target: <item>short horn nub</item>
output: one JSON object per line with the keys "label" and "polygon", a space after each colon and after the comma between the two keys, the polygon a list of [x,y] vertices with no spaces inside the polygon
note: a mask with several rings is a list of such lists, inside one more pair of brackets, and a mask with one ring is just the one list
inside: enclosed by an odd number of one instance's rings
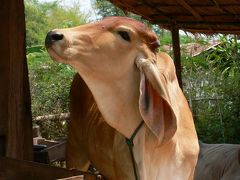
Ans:
{"label": "short horn nub", "polygon": [[142,67],[148,65],[149,64],[149,60],[141,57],[137,58],[136,57],[135,63],[137,67],[141,70],[142,70]]}

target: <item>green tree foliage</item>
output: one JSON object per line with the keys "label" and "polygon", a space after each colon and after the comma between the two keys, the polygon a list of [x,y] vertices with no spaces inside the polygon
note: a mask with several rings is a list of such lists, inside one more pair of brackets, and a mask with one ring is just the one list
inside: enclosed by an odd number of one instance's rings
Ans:
{"label": "green tree foliage", "polygon": [[[237,40],[236,36],[224,36],[220,38],[222,43],[213,49],[207,51],[196,57],[190,57],[183,54],[183,70],[184,90],[193,112],[199,139],[209,143],[225,142],[230,143],[240,143],[240,138],[239,134],[240,130],[240,95],[239,91],[240,87],[240,46]],[[46,34],[51,29],[75,26],[85,22],[86,16],[80,13],[79,8],[75,6],[69,8],[65,8],[60,5],[58,1],[50,3],[42,3],[37,0],[25,0],[27,40],[27,55],[32,98],[32,107],[33,117],[41,115],[64,113],[68,111],[68,99],[69,91],[73,76],[75,72],[68,66],[53,62],[47,54],[43,44]],[[106,0],[95,0],[94,5],[99,19],[108,16],[129,16],[141,21],[141,17],[121,10],[115,7]],[[58,121],[44,121],[40,123],[44,137],[54,139],[65,134],[66,130],[66,125]],[[158,30],[158,27],[150,25],[147,21],[143,21],[147,24],[158,34],[162,45],[167,45],[171,44],[171,34],[167,31]],[[181,34],[180,39],[181,43],[187,43],[197,40],[192,36],[186,36]]]}
{"label": "green tree foliage", "polygon": [[220,143],[224,142],[229,143],[240,143],[240,137],[239,135],[240,129],[239,125],[240,121],[240,95],[239,91],[240,87],[240,64],[239,60],[240,54],[240,46],[235,37],[231,36],[225,36],[221,38],[221,44],[212,49],[209,50],[199,56],[192,58],[186,57],[184,58],[183,73],[185,85],[185,93],[191,104],[198,133],[200,139],[209,143]]}
{"label": "green tree foliage", "polygon": [[[58,114],[68,112],[68,98],[73,75],[76,73],[68,66],[52,61],[44,47],[44,40],[48,31],[57,28],[62,28],[79,25],[85,22],[86,16],[80,13],[79,8],[76,6],[65,8],[60,5],[58,0],[50,3],[45,2],[41,2],[37,0],[25,0],[25,6],[27,41],[27,59],[29,71],[30,88],[31,92],[33,118],[44,115],[53,114]],[[54,139],[57,137],[66,135],[66,124],[58,120],[50,121],[44,121],[37,122],[41,127],[41,131],[43,136],[50,139]]]}
{"label": "green tree foliage", "polygon": [[86,16],[81,13],[80,12],[78,6],[74,6],[66,8],[61,6],[59,2],[60,1],[46,2],[42,3],[37,0],[25,0],[25,5],[26,27],[26,35],[27,33],[26,40],[27,38],[26,43],[28,47],[36,45],[42,45],[44,44],[44,40],[47,32],[53,29],[59,28],[63,28],[80,25],[86,21]]}
{"label": "green tree foliage", "polygon": [[[27,49],[28,54],[27,55],[29,71],[29,75],[31,91],[32,99],[32,113],[34,118],[38,116],[52,114],[58,114],[68,112],[68,100],[69,92],[73,76],[76,73],[68,66],[52,61],[45,50],[40,46],[36,46]],[[41,131],[43,136],[48,138],[53,139],[60,136],[64,136],[66,132],[66,125],[62,122],[57,120],[49,121],[44,120],[37,122],[41,127]]]}
{"label": "green tree foliage", "polygon": [[123,10],[115,6],[110,2],[106,0],[95,0],[93,5],[95,10],[100,19],[110,16],[125,16],[141,21],[146,24],[150,26],[152,25],[146,20],[141,18],[143,17],[139,16],[141,15],[136,15],[136,14],[126,11]]}
{"label": "green tree foliage", "polygon": [[97,15],[99,15],[101,19],[102,18],[109,16],[127,16],[128,14],[129,13],[125,12],[119,8],[113,5],[108,1],[104,0],[95,0],[94,7],[94,8],[96,11]]}

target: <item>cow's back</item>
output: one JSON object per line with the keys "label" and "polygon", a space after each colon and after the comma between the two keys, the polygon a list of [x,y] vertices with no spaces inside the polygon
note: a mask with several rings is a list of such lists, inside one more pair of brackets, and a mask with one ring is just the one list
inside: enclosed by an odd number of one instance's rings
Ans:
{"label": "cow's back", "polygon": [[240,145],[226,144],[209,144],[201,143],[200,141],[200,152],[198,161],[195,172],[195,180],[240,180]]}

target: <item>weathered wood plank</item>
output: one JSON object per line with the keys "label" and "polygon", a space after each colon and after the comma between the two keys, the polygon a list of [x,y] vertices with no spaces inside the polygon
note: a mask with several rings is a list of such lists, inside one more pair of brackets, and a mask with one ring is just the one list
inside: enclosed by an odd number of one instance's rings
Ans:
{"label": "weathered wood plank", "polygon": [[[0,31],[0,81],[1,86],[0,91],[0,135],[2,139],[6,139],[7,128],[8,110],[7,101],[8,103],[8,88],[9,80],[8,75],[9,77],[9,70],[8,72],[9,66],[9,55],[10,57],[9,46],[8,36],[9,28],[9,20],[8,22],[9,12],[8,8],[9,6],[9,1],[7,0],[3,0],[2,2],[1,0],[0,13],[1,26]],[[5,146],[5,142],[1,145],[5,147],[0,147],[0,148],[2,152],[6,150]]]}
{"label": "weathered wood plank", "polygon": [[189,5],[186,1],[182,0],[177,0],[177,2],[181,5],[193,15],[193,16],[199,20],[203,20],[203,19],[199,13],[195,10],[194,9],[194,8]]}
{"label": "weathered wood plank", "polygon": [[34,151],[34,160],[37,162],[52,163],[58,161],[63,161],[65,160],[66,150],[66,140],[58,141],[60,142],[55,141],[47,140],[43,138],[37,137],[39,138],[33,138],[34,145],[44,145],[47,147],[42,150],[38,151]]}
{"label": "weathered wood plank", "polygon": [[71,177],[74,176],[80,176],[80,178],[82,174],[84,180],[94,180],[98,178],[96,176],[89,173],[79,171],[75,170],[68,170],[63,168],[53,167],[48,165],[27,161],[25,161],[7,158],[0,158],[0,179],[3,180],[53,180]]}
{"label": "weathered wood plank", "polygon": [[30,93],[29,89],[28,74],[26,59],[25,40],[25,23],[24,4],[23,0],[9,0],[9,13],[8,17],[9,21],[9,47],[10,51],[9,66],[9,83],[8,106],[8,126],[7,141],[7,145],[6,156],[14,158],[32,160],[32,125]]}
{"label": "weathered wood plank", "polygon": [[1,86],[0,91],[0,136],[5,137],[6,142],[2,148],[6,156],[14,158],[32,160],[32,127],[30,103],[30,96],[28,80],[28,76],[25,52],[25,31],[24,8],[23,0],[1,0],[0,13],[1,24],[0,33],[0,52],[1,56],[0,63],[0,82]]}
{"label": "weathered wood plank", "polygon": [[61,160],[65,160],[66,148],[66,141],[62,141],[64,142],[61,142],[56,145],[46,148],[47,149],[43,150],[48,152],[48,154],[50,162],[61,161]]}
{"label": "weathered wood plank", "polygon": [[37,137],[33,138],[33,144],[36,145],[46,145],[48,147],[56,145],[60,142],[59,141],[49,140],[46,139],[41,137]]}
{"label": "weathered wood plank", "polygon": [[45,120],[45,121],[49,120],[47,121],[51,120],[49,121],[56,120],[65,121],[70,119],[70,113],[63,113],[59,114],[52,114],[40,116],[38,116],[32,120],[37,121],[41,121]]}
{"label": "weathered wood plank", "polygon": [[74,176],[72,177],[71,177],[60,179],[57,180],[83,180],[83,176]]}
{"label": "weathered wood plank", "polygon": [[181,57],[180,46],[179,33],[179,29],[177,27],[173,26],[171,33],[172,31],[172,41],[174,57],[174,63],[176,68],[176,72],[179,84],[179,85],[182,89],[182,82],[181,69],[182,71],[181,62]]}

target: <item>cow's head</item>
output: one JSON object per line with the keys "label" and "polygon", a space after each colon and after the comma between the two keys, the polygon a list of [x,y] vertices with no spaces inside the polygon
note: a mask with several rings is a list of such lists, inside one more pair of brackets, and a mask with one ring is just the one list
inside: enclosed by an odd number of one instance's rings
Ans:
{"label": "cow's head", "polygon": [[[56,60],[70,65],[77,70],[91,90],[99,106],[100,111],[104,114],[110,113],[109,104],[104,103],[107,99],[108,93],[100,92],[110,88],[114,91],[121,88],[126,89],[135,93],[137,98],[129,97],[129,101],[135,100],[136,104],[138,112],[134,111],[128,113],[139,113],[147,125],[161,142],[172,137],[176,129],[176,117],[170,99],[168,90],[169,86],[168,82],[171,82],[176,79],[174,67],[163,63],[162,71],[160,73],[156,50],[159,46],[158,39],[156,35],[148,28],[143,24],[130,18],[120,17],[110,17],[95,23],[88,24],[77,27],[65,29],[56,29],[48,33],[45,43],[51,57]],[[119,125],[114,124],[111,119],[105,116],[106,121],[115,128]],[[170,66],[171,70],[168,69]]]}

